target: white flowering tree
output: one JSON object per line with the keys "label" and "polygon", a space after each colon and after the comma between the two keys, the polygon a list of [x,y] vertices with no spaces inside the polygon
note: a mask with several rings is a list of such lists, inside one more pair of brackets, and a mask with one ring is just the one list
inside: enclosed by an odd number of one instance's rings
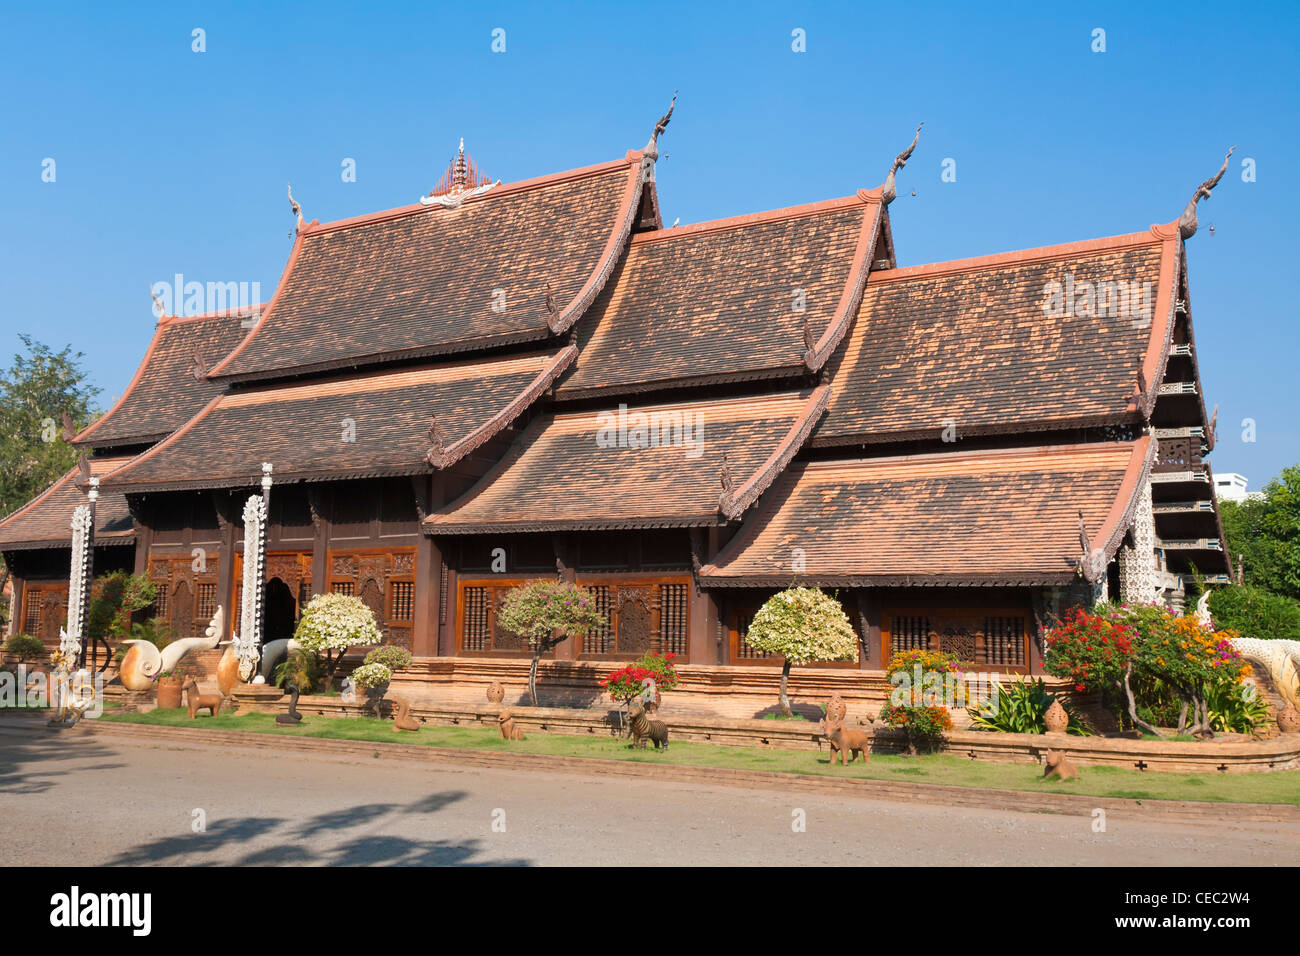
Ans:
{"label": "white flowering tree", "polygon": [[779,654],[784,658],[780,683],[780,711],[783,716],[793,716],[788,698],[788,680],[792,665],[804,666],[819,661],[852,660],[857,654],[857,637],[839,601],[817,588],[792,587],[771,597],[752,618],[745,640],[754,649],[764,653]]}
{"label": "white flowering tree", "polygon": [[382,635],[370,609],[357,597],[340,594],[316,595],[309,601],[295,630],[295,639],[302,648],[323,658],[327,668],[327,688],[332,685],[335,672],[344,653],[351,647],[380,644]]}
{"label": "white flowering tree", "polygon": [[529,680],[529,693],[532,706],[537,707],[536,683],[538,664],[542,655],[568,637],[578,638],[590,631],[607,626],[608,621],[597,608],[594,595],[572,583],[542,579],[530,581],[508,591],[496,616],[496,623],[505,630],[527,639],[533,651]]}

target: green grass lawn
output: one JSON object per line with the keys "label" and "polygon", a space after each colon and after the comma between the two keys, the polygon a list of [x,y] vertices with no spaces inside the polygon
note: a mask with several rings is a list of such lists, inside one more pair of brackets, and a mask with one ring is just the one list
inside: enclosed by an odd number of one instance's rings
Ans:
{"label": "green grass lawn", "polygon": [[1038,765],[993,763],[949,755],[928,755],[915,758],[874,754],[868,763],[857,762],[846,767],[829,765],[829,751],[786,751],[685,742],[674,742],[666,753],[632,750],[628,741],[605,735],[578,736],[531,732],[525,741],[505,742],[494,728],[425,725],[418,733],[395,733],[391,721],[368,717],[346,718],[307,717],[295,728],[276,726],[273,714],[227,715],[190,720],[184,709],[140,714],[106,714],[101,721],[187,727],[493,751],[504,751],[695,766],[906,781],[989,789],[1062,792],[1121,798],[1300,804],[1300,771],[1204,775],[1148,772],[1109,767],[1082,767],[1080,781],[1065,783],[1043,781]]}

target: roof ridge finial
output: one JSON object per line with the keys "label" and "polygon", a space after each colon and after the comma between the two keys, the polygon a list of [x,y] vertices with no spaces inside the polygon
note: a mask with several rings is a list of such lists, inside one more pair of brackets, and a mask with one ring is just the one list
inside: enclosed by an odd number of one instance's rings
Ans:
{"label": "roof ridge finial", "polygon": [[292,214],[296,216],[297,225],[300,229],[304,223],[301,206],[294,198],[292,194],[291,182],[288,186],[288,197],[290,204]]}
{"label": "roof ridge finial", "polygon": [[149,291],[154,307],[157,311],[157,322],[160,323],[166,318],[166,311],[164,302],[160,298],[154,291],[152,284]]}
{"label": "roof ridge finial", "polygon": [[905,166],[919,140],[919,134],[923,125],[923,121],[918,123],[912,144],[895,158],[890,171],[882,188],[882,202],[886,205],[890,204],[896,197],[895,175],[897,171]]}
{"label": "roof ridge finial", "polygon": [[659,156],[657,141],[660,135],[666,130],[674,111],[678,91],[675,90],[668,110],[655,124],[650,138],[642,152],[642,168],[648,171],[648,178],[653,179],[653,167]]}
{"label": "roof ridge finial", "polygon": [[1209,200],[1212,191],[1226,172],[1228,160],[1236,148],[1234,144],[1228,151],[1224,158],[1223,163],[1217,174],[1201,183],[1191,197],[1178,222],[1180,237],[1185,240],[1191,238],[1196,232],[1198,227],[1197,214],[1197,203],[1202,198]]}

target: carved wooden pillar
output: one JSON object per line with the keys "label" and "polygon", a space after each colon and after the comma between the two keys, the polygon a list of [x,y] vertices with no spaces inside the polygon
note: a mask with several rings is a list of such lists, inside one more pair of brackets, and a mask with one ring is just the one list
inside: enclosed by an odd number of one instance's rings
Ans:
{"label": "carved wooden pillar", "polygon": [[717,636],[720,618],[717,598],[713,593],[702,587],[698,575],[700,567],[713,559],[717,551],[717,529],[692,528],[690,532],[690,542],[693,580],[690,599],[688,646],[690,662],[694,664],[720,664]]}
{"label": "carved wooden pillar", "polygon": [[9,613],[9,620],[6,633],[10,636],[21,633],[25,601],[25,579],[15,574],[11,574],[12,595]]}
{"label": "carved wooden pillar", "polygon": [[212,496],[220,533],[220,540],[217,573],[217,602],[224,608],[222,641],[231,638],[236,615],[234,604],[234,580],[235,544],[238,533],[231,496],[225,492],[213,492]]}
{"label": "carved wooden pillar", "polygon": [[149,510],[142,500],[134,496],[127,495],[128,508],[133,520],[136,538],[134,558],[134,574],[146,574],[148,567],[148,559],[152,544],[152,530],[150,520]]}
{"label": "carved wooden pillar", "polygon": [[328,585],[328,550],[330,535],[330,496],[326,489],[312,486],[308,490],[308,501],[313,527],[313,539],[311,581],[311,596],[327,593]]}
{"label": "carved wooden pillar", "polygon": [[454,647],[450,650],[443,647],[439,637],[442,617],[443,555],[441,539],[423,533],[422,522],[431,511],[443,504],[444,482],[440,473],[429,476],[417,476],[412,479],[417,511],[417,520],[421,526],[416,555],[416,576],[411,653],[416,656],[430,656],[454,653]]}
{"label": "carved wooden pillar", "polygon": [[[576,582],[576,571],[572,564],[569,537],[561,533],[554,533],[551,537],[555,556],[557,577],[562,581],[572,583]],[[566,637],[555,647],[554,654],[555,660],[576,660],[579,652],[578,642],[573,637]]]}
{"label": "carved wooden pillar", "polygon": [[873,589],[857,590],[856,610],[859,616],[858,620],[862,636],[859,666],[861,670],[883,670],[885,666],[883,659],[882,634],[882,613],[880,597]]}

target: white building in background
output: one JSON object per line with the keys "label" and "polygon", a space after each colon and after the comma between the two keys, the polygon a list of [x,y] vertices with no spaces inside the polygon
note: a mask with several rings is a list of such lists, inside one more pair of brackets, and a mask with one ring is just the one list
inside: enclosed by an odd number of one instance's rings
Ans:
{"label": "white building in background", "polygon": [[1248,481],[1246,476],[1236,473],[1214,474],[1215,493],[1218,500],[1228,500],[1236,502],[1261,499],[1265,496],[1262,492],[1247,492]]}

